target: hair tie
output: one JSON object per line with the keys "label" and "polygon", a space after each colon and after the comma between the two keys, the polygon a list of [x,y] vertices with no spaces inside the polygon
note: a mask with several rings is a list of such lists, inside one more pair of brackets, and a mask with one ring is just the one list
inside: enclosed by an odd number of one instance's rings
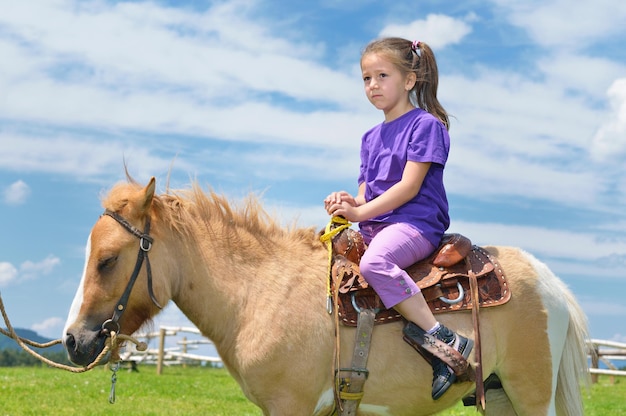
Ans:
{"label": "hair tie", "polygon": [[420,49],[421,43],[421,42],[416,40],[412,42],[412,44],[411,49],[415,52],[416,52]]}

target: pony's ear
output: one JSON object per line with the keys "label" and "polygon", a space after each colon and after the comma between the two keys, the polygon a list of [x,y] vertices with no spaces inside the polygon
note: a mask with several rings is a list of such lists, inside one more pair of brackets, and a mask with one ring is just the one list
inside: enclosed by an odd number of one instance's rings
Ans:
{"label": "pony's ear", "polygon": [[143,190],[143,201],[141,205],[141,209],[143,214],[147,213],[151,205],[155,192],[156,182],[155,177],[152,177],[149,182],[147,186]]}

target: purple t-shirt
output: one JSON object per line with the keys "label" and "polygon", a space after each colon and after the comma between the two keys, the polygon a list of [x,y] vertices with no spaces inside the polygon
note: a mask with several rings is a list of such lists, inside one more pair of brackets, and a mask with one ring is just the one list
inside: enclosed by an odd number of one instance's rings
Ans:
{"label": "purple t-shirt", "polygon": [[443,182],[443,170],[448,157],[450,142],[449,134],[443,124],[432,115],[419,107],[390,122],[377,125],[363,135],[361,147],[361,163],[358,184],[365,183],[365,200],[369,201],[379,196],[393,185],[400,181],[407,161],[420,162],[432,162],[419,192],[415,197],[400,207],[361,223],[360,225],[374,225],[382,223],[391,223],[406,222],[416,227],[433,246],[438,246],[442,236],[449,226],[448,204]]}

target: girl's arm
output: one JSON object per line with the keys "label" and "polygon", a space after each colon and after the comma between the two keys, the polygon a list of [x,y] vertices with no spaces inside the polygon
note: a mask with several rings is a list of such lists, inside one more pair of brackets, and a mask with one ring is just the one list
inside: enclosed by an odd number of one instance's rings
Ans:
{"label": "girl's arm", "polygon": [[360,183],[358,189],[358,193],[355,199],[356,206],[360,206],[365,204],[366,203],[365,196],[365,191],[366,187],[365,183]]}
{"label": "girl's arm", "polygon": [[407,202],[416,196],[420,189],[431,163],[416,162],[408,161],[405,166],[401,180],[381,195],[374,199],[366,203],[363,196],[365,187],[363,183],[359,187],[359,193],[354,200],[357,204],[356,206],[350,204],[344,201],[332,204],[327,210],[331,215],[340,215],[351,221],[358,222],[367,220],[390,211],[399,207]]}

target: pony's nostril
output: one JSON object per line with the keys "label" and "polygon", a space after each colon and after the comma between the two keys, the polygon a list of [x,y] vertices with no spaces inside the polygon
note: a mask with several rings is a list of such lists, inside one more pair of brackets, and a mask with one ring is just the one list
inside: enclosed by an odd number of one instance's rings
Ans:
{"label": "pony's nostril", "polygon": [[65,339],[65,345],[67,350],[76,352],[77,351],[77,347],[75,338],[72,334],[68,333],[67,332]]}

